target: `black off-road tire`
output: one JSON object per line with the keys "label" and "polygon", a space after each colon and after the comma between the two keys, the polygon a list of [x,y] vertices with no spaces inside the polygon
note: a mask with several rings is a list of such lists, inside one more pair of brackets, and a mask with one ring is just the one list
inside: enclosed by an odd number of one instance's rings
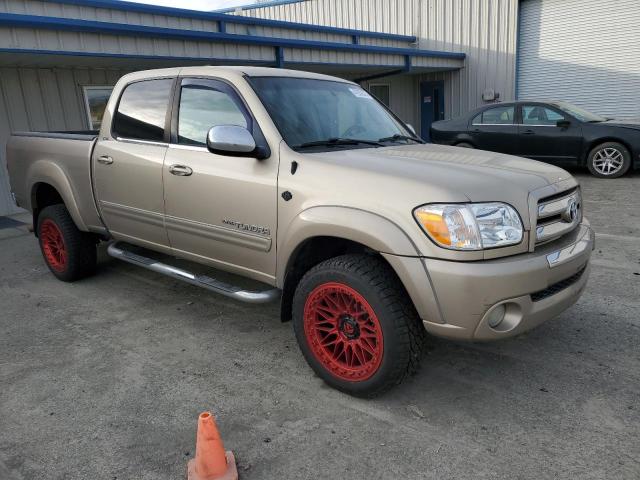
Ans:
{"label": "black off-road tire", "polygon": [[[631,155],[628,149],[623,145],[617,142],[605,142],[593,148],[589,153],[587,157],[587,166],[591,174],[599,178],[604,178],[611,179],[620,177],[626,174],[631,166]],[[602,158],[607,156],[610,152],[613,162],[613,158],[622,159],[619,168],[616,164],[616,169],[610,173],[606,173],[607,168],[602,168]],[[600,159],[600,166],[597,164]]]}
{"label": "black off-road tire", "polygon": [[[95,272],[97,261],[97,242],[95,236],[81,231],[77,228],[65,206],[61,203],[44,208],[38,216],[37,229],[40,247],[45,261],[51,272],[60,280],[70,282],[84,278],[91,275]],[[64,249],[64,254],[60,255],[60,246]]]}
{"label": "black off-road tire", "polygon": [[[348,254],[324,261],[308,271],[297,286],[293,301],[293,322],[297,341],[307,361],[318,376],[331,386],[346,393],[361,397],[373,397],[381,394],[402,381],[417,370],[424,350],[426,332],[411,301],[395,273],[382,259],[362,254]],[[344,296],[347,300],[352,299],[350,304],[357,313],[367,310],[353,298],[362,298],[376,317],[382,339],[380,343],[381,359],[370,364],[367,378],[344,378],[330,369],[342,369],[325,357],[323,364],[321,342],[315,341],[322,333],[309,333],[304,326],[311,324],[304,318],[321,318],[314,309],[326,288],[328,296],[344,287],[355,292],[354,297]],[[353,332],[353,328],[347,325],[349,318],[358,318],[359,325],[371,318],[368,314],[355,313],[353,317],[333,313],[337,326],[341,322]],[[366,332],[371,335],[365,328],[358,328],[359,333]],[[343,334],[336,325],[336,336]],[[350,302],[344,301],[345,306]]]}

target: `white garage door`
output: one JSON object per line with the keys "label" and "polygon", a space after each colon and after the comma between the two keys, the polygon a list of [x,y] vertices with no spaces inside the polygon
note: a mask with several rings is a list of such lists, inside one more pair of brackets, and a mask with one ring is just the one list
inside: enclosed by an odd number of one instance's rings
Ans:
{"label": "white garage door", "polygon": [[640,118],[640,0],[523,0],[520,4],[520,21],[518,71],[518,99],[553,99],[569,101],[601,115],[620,118]]}

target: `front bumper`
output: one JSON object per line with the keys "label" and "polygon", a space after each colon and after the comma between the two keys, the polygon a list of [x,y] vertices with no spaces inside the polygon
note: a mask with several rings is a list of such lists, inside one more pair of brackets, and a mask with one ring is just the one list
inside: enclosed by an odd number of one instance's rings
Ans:
{"label": "front bumper", "polygon": [[[425,268],[420,277],[415,267],[409,279],[399,274],[415,304],[427,330],[434,335],[463,340],[486,341],[510,337],[526,331],[559,314],[577,301],[584,289],[590,270],[589,261],[594,245],[594,233],[586,221],[572,233],[555,242],[538,246],[535,252],[486,261],[474,262],[456,262],[425,258],[421,260]],[[493,329],[489,324],[489,315],[500,305],[504,305],[506,313],[502,322]],[[421,286],[422,294],[418,294],[416,282]]]}

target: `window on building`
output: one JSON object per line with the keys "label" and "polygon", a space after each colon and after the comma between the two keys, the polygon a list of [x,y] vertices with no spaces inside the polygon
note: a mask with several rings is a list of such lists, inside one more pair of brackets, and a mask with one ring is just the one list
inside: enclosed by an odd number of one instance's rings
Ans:
{"label": "window on building", "polygon": [[215,82],[202,81],[202,83],[183,85],[181,91],[178,122],[178,143],[192,145],[205,145],[207,134],[210,128],[220,125],[235,125],[249,128],[248,117],[236,96],[230,90],[226,85]]}
{"label": "window on building", "polygon": [[370,84],[369,89],[370,93],[388,107],[390,106],[390,84]]}
{"label": "window on building", "polygon": [[563,120],[565,118],[561,114],[549,108],[539,105],[523,105],[522,110],[523,124],[534,125],[550,125],[555,126],[559,120]]}
{"label": "window on building", "polygon": [[85,86],[83,89],[86,111],[90,130],[99,130],[101,126],[103,116],[105,109],[113,88],[112,86]]}
{"label": "window on building", "polygon": [[514,105],[508,106],[501,106],[488,109],[484,111],[473,119],[473,124],[513,124],[514,120]]}
{"label": "window on building", "polygon": [[132,83],[125,88],[118,105],[114,118],[112,130],[116,136],[131,139],[137,139],[160,142],[164,141],[164,129],[167,111],[173,79],[159,79]]}

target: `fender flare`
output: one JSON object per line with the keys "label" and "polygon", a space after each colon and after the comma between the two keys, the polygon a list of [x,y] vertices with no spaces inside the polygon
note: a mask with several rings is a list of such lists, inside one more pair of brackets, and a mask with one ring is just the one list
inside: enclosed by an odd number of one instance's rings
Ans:
{"label": "fender flare", "polygon": [[290,222],[282,236],[286,240],[278,249],[278,265],[277,278],[280,285],[284,277],[288,263],[296,251],[305,241],[315,237],[334,237],[354,241],[381,253],[416,257],[420,256],[418,248],[400,226],[380,215],[357,208],[340,206],[315,206],[302,211]]}
{"label": "fender flare", "polygon": [[71,183],[63,169],[52,161],[46,160],[39,160],[32,164],[26,176],[30,181],[28,192],[30,192],[30,206],[32,211],[35,210],[35,187],[40,183],[48,184],[58,192],[78,229],[84,231],[89,231],[80,214],[77,201]]}
{"label": "fender flare", "polygon": [[352,207],[338,206],[316,206],[303,211],[291,221],[282,234],[282,238],[286,239],[284,243],[278,246],[276,281],[280,288],[284,288],[286,275],[299,248],[314,237],[335,237],[359,243],[379,253],[395,272],[409,295],[421,318],[429,318],[436,322],[442,322],[442,315],[431,282],[430,276],[422,259],[418,247],[400,225],[378,214]]}

